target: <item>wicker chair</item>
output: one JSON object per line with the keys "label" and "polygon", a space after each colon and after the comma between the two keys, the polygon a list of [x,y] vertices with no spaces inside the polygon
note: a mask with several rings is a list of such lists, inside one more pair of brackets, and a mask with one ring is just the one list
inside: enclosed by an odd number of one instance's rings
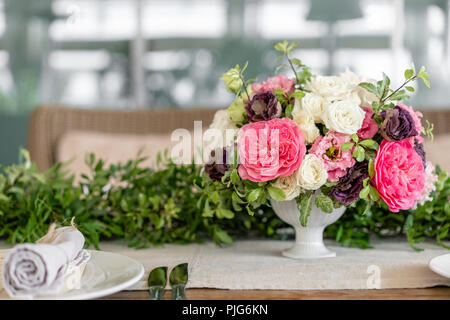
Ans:
{"label": "wicker chair", "polygon": [[[65,133],[71,130],[83,130],[107,133],[142,134],[154,134],[169,133],[178,128],[192,129],[194,120],[202,120],[204,127],[210,123],[216,110],[212,109],[199,109],[181,110],[177,109],[155,110],[125,111],[115,111],[93,110],[75,109],[59,106],[43,106],[36,109],[31,117],[28,140],[28,148],[32,158],[40,170],[44,170],[52,166],[56,161],[55,153],[59,138]],[[435,124],[434,135],[450,133],[450,111],[425,111],[424,118]]]}
{"label": "wicker chair", "polygon": [[35,161],[39,170],[43,170],[47,169],[56,163],[56,149],[59,139],[65,133],[71,130],[78,130],[95,131],[104,133],[145,134],[154,134],[169,133],[178,128],[185,128],[192,131],[194,122],[199,120],[203,121],[203,126],[207,126],[211,121],[216,110],[212,109],[191,109],[187,111],[178,109],[154,110],[124,111],[88,110],[80,109],[75,109],[59,106],[43,106],[36,109],[31,117],[30,126],[28,134],[28,147],[32,160]]}

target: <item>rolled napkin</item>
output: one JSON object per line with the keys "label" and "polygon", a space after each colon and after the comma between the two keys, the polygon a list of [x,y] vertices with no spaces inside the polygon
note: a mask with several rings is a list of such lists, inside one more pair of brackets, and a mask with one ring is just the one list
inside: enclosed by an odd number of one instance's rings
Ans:
{"label": "rolled napkin", "polygon": [[32,299],[38,296],[52,295],[61,293],[75,288],[79,285],[83,271],[90,257],[89,253],[83,249],[85,241],[84,237],[80,231],[75,227],[72,219],[72,226],[57,228],[53,224],[46,235],[35,243],[29,243],[17,245],[7,254],[3,263],[2,278],[3,286],[9,295],[13,298],[28,299]]}

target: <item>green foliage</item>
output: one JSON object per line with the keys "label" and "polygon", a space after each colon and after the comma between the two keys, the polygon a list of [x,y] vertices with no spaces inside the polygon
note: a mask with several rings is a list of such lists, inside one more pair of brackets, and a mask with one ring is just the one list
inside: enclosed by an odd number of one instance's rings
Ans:
{"label": "green foliage", "polygon": [[[277,59],[278,60],[285,58],[288,62],[290,68],[291,68],[295,76],[296,80],[296,84],[297,88],[301,89],[312,76],[311,69],[302,63],[299,59],[295,58],[291,58],[290,55],[293,51],[299,44],[299,42],[294,42],[290,43],[286,40],[275,44],[274,49],[282,53]],[[275,73],[287,66],[289,66],[284,63],[276,68]]]}
{"label": "green foliage", "polygon": [[[404,74],[405,80],[403,84],[395,90],[390,88],[391,81],[387,75],[383,73],[383,79],[375,83],[365,82],[360,83],[359,86],[360,86],[369,92],[374,94],[379,100],[372,103],[372,108],[375,114],[379,114],[381,111],[393,108],[394,104],[390,101],[399,101],[409,99],[407,92],[413,92],[415,91],[414,87],[407,85],[411,82],[421,79],[427,87],[430,87],[429,76],[425,71],[425,67],[423,65],[417,73],[413,65],[412,69],[405,70]],[[381,118],[375,118],[376,121],[380,122]]]}
{"label": "green foliage", "polygon": [[[157,160],[160,170],[139,167],[144,158],[129,161],[124,164],[113,164],[107,167],[102,160],[91,154],[86,158],[91,170],[78,184],[74,184],[74,178],[67,173],[66,164],[59,164],[41,174],[31,162],[27,152],[23,150],[20,164],[1,168],[3,173],[0,177],[0,236],[11,243],[32,242],[44,235],[52,221],[67,225],[72,217],[86,238],[87,244],[98,246],[100,240],[119,239],[136,248],[167,243],[190,243],[211,239],[218,244],[231,243],[235,237],[277,237],[276,229],[287,226],[273,213],[265,194],[276,200],[281,200],[282,191],[267,184],[241,180],[234,169],[223,181],[233,187],[224,189],[221,182],[212,183],[201,177],[202,169],[194,165],[177,165],[160,155]],[[326,229],[326,235],[338,241],[345,246],[370,247],[370,237],[374,235],[382,238],[405,235],[413,248],[425,239],[432,238],[443,247],[447,247],[444,241],[450,240],[450,177],[437,167],[439,178],[436,191],[432,193],[433,200],[414,210],[391,213],[385,205],[375,206],[371,187],[368,193],[369,201],[361,200],[349,207],[340,219]],[[308,193],[299,199],[302,225],[306,225],[312,203],[312,193]],[[320,197],[314,203],[326,212],[330,204],[323,204]],[[111,180],[116,182],[113,187],[106,187]],[[252,201],[247,200],[249,192],[253,194]]]}
{"label": "green foliage", "polygon": [[305,227],[307,226],[308,219],[311,213],[312,207],[312,197],[313,193],[310,191],[303,193],[298,197],[296,198],[297,204],[298,210],[299,208],[300,215],[299,219],[302,226]]}
{"label": "green foliage", "polygon": [[326,230],[326,235],[335,239],[345,246],[355,246],[365,248],[370,247],[370,236],[374,235],[383,238],[403,236],[406,235],[411,247],[417,250],[416,244],[423,242],[426,239],[433,239],[444,248],[450,249],[443,241],[450,241],[450,177],[438,167],[435,168],[438,175],[437,189],[432,194],[432,200],[414,210],[402,211],[398,213],[391,213],[385,204],[381,204],[381,206],[372,206],[370,202],[360,200],[354,205],[349,207],[343,216],[335,223],[329,226]]}
{"label": "green foliage", "polygon": [[322,210],[323,212],[328,213],[332,213],[333,209],[333,201],[327,196],[322,194],[315,196],[315,203],[316,207]]}
{"label": "green foliage", "polygon": [[[78,184],[74,184],[74,178],[66,172],[65,164],[59,164],[40,174],[35,165],[31,163],[27,152],[23,152],[21,164],[1,168],[4,174],[0,176],[0,236],[11,243],[33,242],[45,234],[50,224],[55,221],[61,224],[67,224],[73,216],[81,232],[85,235],[87,244],[94,244],[97,248],[100,239],[120,239],[126,242],[129,246],[138,248],[166,243],[182,243],[199,242],[207,238],[212,239],[218,244],[231,242],[234,235],[245,234],[253,234],[261,236],[271,236],[281,223],[270,210],[266,210],[269,221],[263,222],[261,215],[250,216],[237,210],[242,204],[239,196],[233,195],[233,191],[211,192],[200,184],[201,168],[195,165],[178,165],[158,155],[157,163],[161,169],[155,170],[138,166],[145,158],[139,158],[123,164],[114,164],[106,167],[103,160],[95,158],[93,154],[89,155],[86,160],[92,171],[84,176]],[[237,207],[220,206],[220,202],[231,206],[232,201]],[[111,181],[115,182],[115,186],[108,186]]]}

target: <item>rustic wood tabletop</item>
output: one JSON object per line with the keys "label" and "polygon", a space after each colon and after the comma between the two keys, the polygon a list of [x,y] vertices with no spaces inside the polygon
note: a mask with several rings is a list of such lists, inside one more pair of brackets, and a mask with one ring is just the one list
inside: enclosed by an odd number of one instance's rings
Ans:
{"label": "rustic wood tabletop", "polygon": [[[186,289],[186,295],[188,300],[339,300],[343,299],[364,300],[368,299],[373,300],[381,299],[394,300],[450,300],[450,287],[434,287],[436,288],[414,289],[408,289],[354,290],[261,290],[232,290],[210,289]],[[124,291],[102,298],[107,300],[111,299],[116,300],[145,300],[149,299],[149,295],[148,291]],[[171,300],[171,290],[165,290],[164,299]]]}

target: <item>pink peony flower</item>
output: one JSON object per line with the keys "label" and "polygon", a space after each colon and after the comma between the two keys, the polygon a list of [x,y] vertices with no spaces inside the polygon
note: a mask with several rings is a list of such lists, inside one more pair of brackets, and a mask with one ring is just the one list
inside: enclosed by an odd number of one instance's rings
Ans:
{"label": "pink peony flower", "polygon": [[238,148],[240,160],[238,171],[241,178],[257,182],[269,181],[281,176],[284,177],[291,175],[294,171],[298,169],[306,153],[306,148],[303,135],[297,125],[290,118],[268,120],[270,121],[261,121],[245,125],[239,130],[238,137]]}
{"label": "pink peony flower", "polygon": [[384,140],[379,147],[374,164],[375,168],[375,174],[372,180],[372,184],[377,190],[381,198],[388,206],[392,212],[397,212],[400,210],[407,210],[413,207],[421,195],[425,184],[425,176],[424,169],[421,157],[416,152],[408,139],[390,142]]}
{"label": "pink peony flower", "polygon": [[332,182],[336,182],[347,173],[347,169],[354,166],[356,160],[352,157],[353,147],[345,151],[340,150],[340,148],[343,143],[350,142],[351,138],[350,136],[345,134],[329,131],[324,137],[320,136],[317,138],[309,151],[309,153],[315,154],[318,158],[322,159],[324,166],[328,173],[328,180]]}
{"label": "pink peony flower", "polygon": [[425,176],[425,184],[421,194],[418,200],[414,205],[412,209],[416,210],[418,205],[423,205],[425,202],[430,201],[433,199],[430,195],[432,191],[436,191],[436,187],[435,182],[439,181],[438,180],[438,176],[434,173],[434,167],[430,161],[426,161]]}
{"label": "pink peony flower", "polygon": [[421,132],[423,131],[423,127],[421,123],[421,118],[422,120],[423,114],[420,112],[415,112],[412,106],[407,106],[404,104],[396,104],[400,107],[408,111],[412,117],[414,121],[415,127],[418,134],[420,137]]}
{"label": "pink peony flower", "polygon": [[378,126],[374,120],[372,119],[373,113],[372,109],[368,107],[361,107],[366,113],[365,112],[365,117],[362,126],[358,131],[357,134],[360,139],[369,139],[374,137],[378,130]]}
{"label": "pink peony flower", "polygon": [[253,83],[251,88],[254,94],[255,93],[259,93],[268,91],[272,91],[280,89],[284,91],[286,93],[293,93],[295,89],[294,87],[295,81],[290,79],[283,75],[278,75],[280,76],[270,77],[266,80],[268,81],[262,81],[261,84],[257,83]]}

